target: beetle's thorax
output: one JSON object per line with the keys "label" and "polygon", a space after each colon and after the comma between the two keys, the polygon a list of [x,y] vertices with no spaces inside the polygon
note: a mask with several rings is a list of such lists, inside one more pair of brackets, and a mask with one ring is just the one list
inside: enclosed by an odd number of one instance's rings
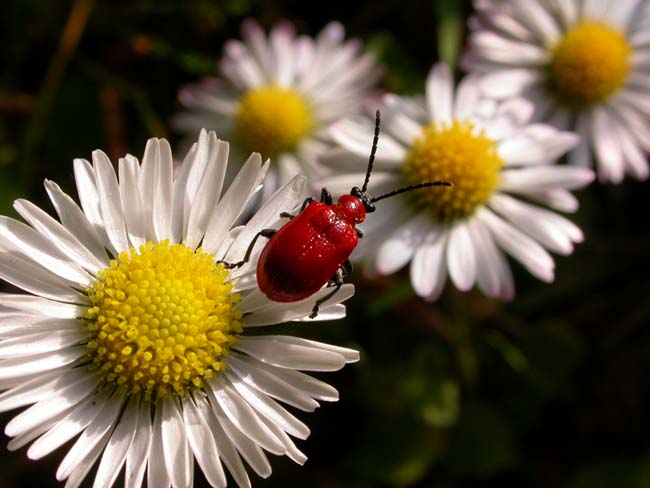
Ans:
{"label": "beetle's thorax", "polygon": [[364,204],[360,198],[349,194],[340,196],[334,208],[337,215],[342,219],[352,225],[358,224],[364,221],[366,216],[366,210]]}

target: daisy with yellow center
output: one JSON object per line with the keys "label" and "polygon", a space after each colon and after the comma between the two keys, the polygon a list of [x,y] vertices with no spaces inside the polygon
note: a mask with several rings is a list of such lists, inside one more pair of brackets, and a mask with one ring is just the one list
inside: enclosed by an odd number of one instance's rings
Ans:
{"label": "daisy with yellow center", "polygon": [[[335,389],[299,371],[332,371],[358,359],[358,352],[288,335],[254,335],[254,327],[308,318],[315,300],[330,292],[326,288],[306,301],[289,304],[272,303],[258,289],[255,274],[256,257],[238,269],[228,269],[223,263],[240,261],[253,238],[261,229],[280,225],[279,213],[295,208],[305,199],[305,178],[298,177],[288,183],[243,226],[234,225],[262,183],[268,167],[257,153],[249,158],[226,191],[222,191],[230,146],[204,130],[173,177],[170,146],[164,139],[149,140],[141,165],[132,155],[119,160],[118,176],[104,152],[94,151],[93,162],[75,160],[74,168],[81,207],[50,180],[44,184],[59,217],[58,221],[28,201],[16,200],[15,208],[28,224],[0,215],[0,277],[28,294],[0,294],[0,401],[0,412],[28,406],[5,427],[11,451],[31,443],[26,455],[38,460],[75,438],[57,471],[57,480],[67,480],[66,486],[78,487],[97,462],[94,487],[112,487],[124,467],[126,487],[153,486],[192,487],[195,459],[211,487],[226,487],[225,466],[239,487],[251,486],[242,458],[263,478],[272,470],[263,450],[303,463],[306,459],[289,437],[307,438],[309,428],[280,404],[312,412],[319,402],[337,400]],[[346,284],[319,314],[317,320],[339,318],[346,314],[342,303],[354,291]]]}
{"label": "daisy with yellow center", "polygon": [[326,25],[316,38],[296,36],[292,23],[284,22],[276,24],[267,35],[255,21],[249,19],[242,24],[242,41],[232,39],[226,43],[223,57],[219,64],[222,79],[206,79],[197,84],[185,86],[179,93],[179,100],[186,110],[175,117],[173,123],[181,131],[194,137],[201,128],[207,127],[229,137],[233,143],[233,149],[245,155],[255,151],[272,160],[264,195],[269,195],[279,186],[286,184],[296,174],[303,174],[311,178],[323,175],[325,169],[318,162],[318,157],[333,144],[325,129],[332,123],[342,118],[358,113],[360,106],[376,84],[381,72],[372,55],[361,52],[362,45],[357,39],[344,41],[345,34],[342,25],[336,22]]}
{"label": "daisy with yellow center", "polygon": [[475,2],[476,16],[469,24],[473,29],[462,63],[467,70],[483,75],[481,87],[486,95],[500,100],[521,95],[535,104],[535,120],[546,121],[561,130],[575,130],[581,137],[580,144],[570,153],[569,160],[579,166],[589,166],[595,160],[601,182],[620,183],[627,173],[638,179],[646,179],[650,173],[644,152],[650,151],[650,126],[646,123],[650,113],[650,66],[647,61],[650,57],[650,3],[633,0],[610,2],[606,0],[559,0],[554,2],[540,1],[500,0],[493,2]]}
{"label": "daisy with yellow center", "polygon": [[[374,171],[368,193],[377,195],[398,187],[436,180],[452,181],[454,186],[447,189],[419,190],[377,203],[377,213],[363,226],[366,235],[356,256],[365,259],[365,272],[385,274],[394,273],[410,262],[411,281],[416,292],[426,300],[434,300],[441,294],[448,275],[459,290],[468,290],[476,284],[488,296],[508,300],[515,296],[512,274],[503,252],[508,253],[539,279],[549,282],[554,279],[554,262],[548,250],[567,255],[573,251],[573,243],[582,241],[582,232],[567,219],[532,202],[538,202],[558,210],[573,211],[578,205],[570,190],[582,187],[594,178],[590,169],[554,165],[555,160],[578,143],[576,135],[541,124],[529,124],[532,106],[519,98],[499,105],[481,96],[477,77],[466,77],[454,91],[450,70],[445,64],[437,64],[428,75],[425,97],[408,98],[386,95],[381,103],[382,125]],[[356,168],[356,172],[325,179],[318,183],[339,194],[362,181],[373,131],[372,118],[357,118],[340,121],[331,128],[331,134],[341,147],[325,156],[324,162],[339,170]]]}

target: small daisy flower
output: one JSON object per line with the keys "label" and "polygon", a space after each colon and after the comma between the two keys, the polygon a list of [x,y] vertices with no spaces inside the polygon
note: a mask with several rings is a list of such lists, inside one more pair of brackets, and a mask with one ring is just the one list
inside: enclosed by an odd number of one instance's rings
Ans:
{"label": "small daisy flower", "polygon": [[201,128],[206,127],[233,141],[233,149],[245,155],[257,151],[273,162],[264,189],[269,192],[284,184],[297,174],[304,174],[311,178],[322,175],[322,169],[317,162],[317,157],[332,144],[325,128],[336,120],[357,113],[361,103],[369,94],[379,78],[381,71],[371,54],[361,53],[362,43],[356,39],[344,41],[344,27],[336,22],[329,23],[315,39],[304,36],[296,37],[292,23],[286,22],[278,23],[267,36],[254,20],[246,20],[242,26],[243,41],[231,40],[226,43],[223,57],[219,65],[222,79],[207,79],[198,84],[185,86],[179,93],[180,103],[188,109],[175,117],[174,125],[194,138]]}
{"label": "small daisy flower", "polygon": [[[369,273],[391,274],[410,262],[411,281],[417,294],[428,300],[435,300],[442,291],[447,275],[458,289],[465,291],[476,285],[489,296],[506,300],[514,296],[513,276],[502,250],[520,262],[536,277],[547,282],[554,280],[554,261],[546,249],[566,255],[573,251],[573,243],[584,240],[581,231],[566,218],[530,202],[537,201],[558,210],[575,211],[578,203],[569,190],[581,187],[593,179],[590,169],[554,165],[554,161],[577,143],[577,136],[542,124],[527,124],[533,109],[524,99],[514,99],[502,104],[480,97],[477,77],[465,77],[454,94],[451,72],[446,64],[438,64],[429,72],[425,98],[403,98],[389,94],[384,97],[381,108],[382,126],[374,172],[370,181],[370,194],[378,195],[399,187],[435,180],[451,181],[454,186],[414,191],[377,203],[377,214],[369,218],[357,257],[366,254],[366,269]],[[344,120],[331,126],[331,134],[341,147],[324,158],[324,162],[342,172],[354,165],[359,172],[324,179],[321,183],[336,193],[343,193],[363,182],[373,124],[370,118]]]}
{"label": "small daisy flower", "polygon": [[530,0],[474,0],[477,13],[470,21],[472,31],[462,63],[465,68],[485,75],[481,85],[486,94],[501,99],[521,95],[532,101],[536,106],[535,120],[544,120],[562,130],[575,130],[582,140],[569,157],[571,162],[580,166],[590,166],[594,158],[600,182],[620,183],[626,173],[640,180],[647,179],[650,171],[644,152],[650,150],[650,2],[635,0],[556,0],[552,1]]}
{"label": "small daisy flower", "polygon": [[[239,487],[251,486],[242,458],[260,477],[270,476],[271,468],[264,451],[287,456],[301,465],[306,459],[289,436],[306,439],[309,428],[280,403],[311,412],[323,401],[336,401],[336,389],[300,371],[334,371],[359,358],[356,351],[285,335],[255,335],[255,327],[306,319],[315,300],[286,304],[271,302],[257,289],[254,260],[232,271],[221,263],[241,260],[253,236],[264,227],[278,225],[279,213],[301,203],[307,182],[299,176],[277,192],[245,225],[233,227],[241,211],[259,188],[268,167],[257,153],[250,157],[227,190],[222,192],[229,146],[214,135],[203,131],[174,177],[172,170],[172,153],[165,139],[150,139],[141,164],[131,155],[119,160],[119,180],[106,154],[95,150],[92,164],[80,158],[73,163],[81,207],[54,183],[46,180],[45,186],[59,221],[25,199],[16,201],[15,209],[29,224],[0,216],[0,277],[29,294],[0,293],[0,389],[0,412],[29,406],[5,425],[11,451],[31,443],[27,457],[39,460],[75,437],[55,476],[69,487],[78,487],[98,460],[93,487],[111,487],[124,468],[126,487],[140,487],[146,475],[148,487],[192,487],[195,459],[211,486],[226,487],[225,466]],[[346,312],[341,302],[353,294],[349,284],[331,300],[318,319],[339,318]]]}

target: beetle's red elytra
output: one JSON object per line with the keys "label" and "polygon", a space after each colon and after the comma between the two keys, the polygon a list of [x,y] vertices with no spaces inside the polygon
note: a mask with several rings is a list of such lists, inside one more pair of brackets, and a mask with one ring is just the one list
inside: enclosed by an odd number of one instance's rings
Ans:
{"label": "beetle's red elytra", "polygon": [[349,258],[363,234],[356,226],[364,221],[367,213],[375,212],[374,202],[405,192],[435,186],[453,186],[449,181],[432,181],[400,188],[375,198],[369,197],[366,191],[372,170],[378,143],[380,127],[380,114],[377,110],[374,137],[363,188],[354,187],[349,194],[342,195],[334,205],[331,195],[326,189],[322,188],[320,202],[307,197],[296,216],[282,212],[281,217],[290,218],[288,222],[278,229],[263,229],[253,239],[242,261],[235,263],[222,263],[230,268],[239,267],[248,261],[257,240],[261,236],[270,239],[260,254],[257,266],[257,280],[259,288],[269,299],[279,302],[295,302],[309,297],[326,285],[333,287],[332,291],[315,302],[310,318],[316,317],[320,306],[336,294],[342,285],[344,277],[353,270]]}

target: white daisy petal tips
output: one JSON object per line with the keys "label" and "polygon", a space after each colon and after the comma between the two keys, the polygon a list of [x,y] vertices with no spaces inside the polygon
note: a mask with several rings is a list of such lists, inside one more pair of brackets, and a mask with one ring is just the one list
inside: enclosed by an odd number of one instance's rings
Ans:
{"label": "white daisy petal tips", "polygon": [[[450,181],[455,186],[422,189],[394,198],[392,204],[377,203],[377,214],[364,230],[366,270],[370,275],[394,273],[410,262],[410,280],[418,296],[433,301],[439,297],[448,278],[459,290],[466,291],[477,285],[488,296],[510,301],[514,295],[513,277],[503,251],[518,261],[535,276],[546,282],[554,280],[554,262],[548,251],[570,255],[574,243],[583,241],[582,232],[561,215],[522,200],[541,201],[556,209],[575,210],[576,203],[569,190],[581,188],[593,180],[595,174],[588,168],[556,165],[554,161],[578,144],[578,136],[544,124],[531,124],[532,105],[523,99],[514,99],[498,104],[481,94],[481,78],[468,75],[454,91],[449,69],[442,63],[432,67],[426,82],[426,98],[407,99],[387,94],[380,105],[383,131],[379,139],[378,166],[382,169],[371,177],[369,194],[377,194],[395,188],[439,180]],[[340,146],[322,159],[343,171],[346,154],[350,173],[322,179],[319,185],[340,190],[346,185],[357,185],[363,181],[364,159],[371,142],[368,120],[342,120],[331,127],[330,134]],[[355,258],[362,258],[365,252],[358,252]],[[549,36],[552,31],[541,25]]]}
{"label": "white daisy petal tips", "polygon": [[650,112],[650,92],[648,88],[650,66],[646,61],[650,56],[650,45],[645,41],[650,33],[650,5],[646,2],[628,1],[609,4],[604,1],[584,2],[580,0],[544,1],[505,0],[490,2],[474,0],[476,14],[469,24],[473,31],[462,59],[463,68],[482,77],[480,86],[485,95],[499,99],[517,96],[525,97],[535,104],[537,120],[545,121],[561,130],[574,129],[583,140],[571,155],[571,162],[582,166],[591,165],[596,166],[600,182],[620,183],[627,174],[640,180],[647,179],[650,171],[644,151],[650,151],[648,116]]}
{"label": "white daisy petal tips", "polygon": [[[15,207],[30,225],[0,216],[0,276],[32,295],[0,294],[0,389],[0,412],[28,406],[5,426],[12,450],[32,442],[26,454],[32,459],[42,458],[72,439],[77,438],[57,470],[57,480],[67,480],[66,486],[79,486],[97,462],[94,486],[112,486],[125,470],[124,486],[139,487],[147,477],[149,486],[192,486],[195,459],[212,487],[226,487],[225,466],[240,487],[251,486],[242,458],[263,478],[272,470],[264,451],[287,456],[301,465],[306,459],[289,436],[305,439],[310,430],[280,403],[311,412],[320,402],[339,399],[335,389],[299,371],[333,371],[359,359],[357,351],[289,336],[254,336],[255,327],[288,320],[305,321],[313,308],[302,302],[281,304],[268,300],[255,285],[255,258],[232,272],[222,263],[240,252],[260,229],[278,225],[280,211],[291,211],[305,199],[305,177],[296,177],[276,192],[245,225],[234,227],[240,212],[259,189],[268,168],[258,153],[251,156],[228,189],[221,193],[228,157],[228,144],[203,131],[174,177],[170,147],[164,139],[149,140],[142,163],[130,155],[119,161],[119,178],[105,154],[96,150],[92,164],[78,159],[74,165],[82,207],[51,182],[45,184],[60,222],[26,200],[18,200]],[[345,285],[323,307],[321,319],[344,317],[346,308],[340,303],[354,294],[352,285]],[[275,32],[277,45],[283,46],[283,32]]]}
{"label": "white daisy petal tips", "polygon": [[324,168],[318,162],[318,156],[333,144],[324,129],[335,121],[357,113],[362,103],[376,84],[382,71],[370,54],[360,53],[361,43],[356,39],[344,41],[344,28],[337,22],[329,23],[315,39],[304,36],[297,37],[290,22],[279,22],[267,36],[255,21],[248,19],[242,25],[242,41],[231,40],[226,45],[220,65],[222,79],[205,80],[198,84],[185,86],[179,93],[179,101],[188,110],[177,115],[173,122],[178,129],[194,137],[202,127],[213,129],[233,142],[233,150],[247,155],[254,151],[271,160],[270,182],[264,190],[267,196],[299,173],[312,178],[322,176]]}

